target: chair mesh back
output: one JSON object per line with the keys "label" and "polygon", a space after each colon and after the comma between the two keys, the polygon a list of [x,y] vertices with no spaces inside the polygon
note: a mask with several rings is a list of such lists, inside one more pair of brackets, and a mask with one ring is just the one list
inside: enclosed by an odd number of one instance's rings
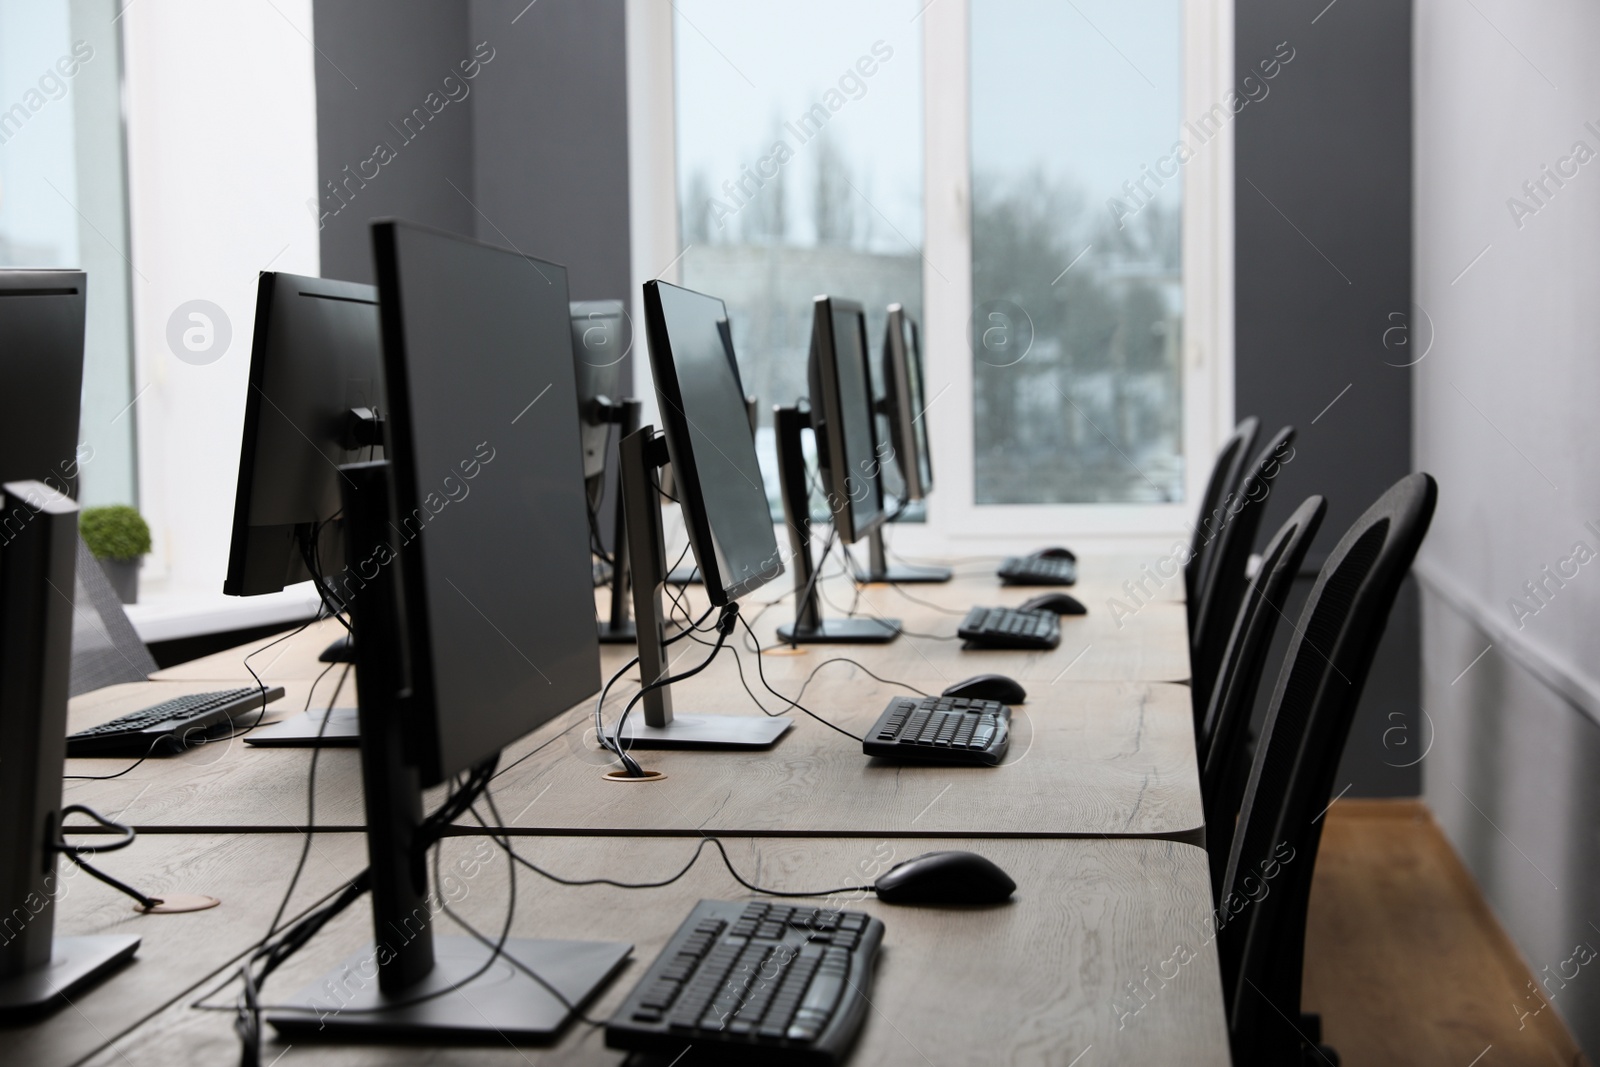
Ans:
{"label": "chair mesh back", "polygon": [[1217,523],[1211,533],[1211,559],[1201,583],[1196,620],[1191,630],[1191,674],[1195,706],[1202,709],[1216,682],[1224,651],[1246,589],[1245,567],[1258,534],[1268,495],[1282,464],[1292,455],[1293,427],[1283,427],[1251,461],[1237,491],[1222,501]]}
{"label": "chair mesh back", "polygon": [[75,696],[113,684],[144,680],[157,669],[157,665],[127,618],[122,605],[99,564],[80,537],[76,555],[70,695]]}
{"label": "chair mesh back", "polygon": [[1416,473],[1398,482],[1353,525],[1331,555],[1307,601],[1272,698],[1254,760],[1224,880],[1226,891],[1219,903],[1219,943],[1236,1064],[1289,1062],[1302,1041],[1289,1020],[1298,1019],[1306,908],[1325,809],[1361,693],[1399,589],[1430,523],[1438,490],[1431,476]]}
{"label": "chair mesh back", "polygon": [[1191,633],[1195,624],[1199,606],[1200,594],[1211,557],[1214,526],[1219,508],[1230,493],[1236,492],[1243,475],[1245,461],[1252,451],[1259,428],[1259,420],[1253,416],[1243,419],[1220,450],[1213,466],[1197,518],[1190,546],[1190,554],[1185,566],[1186,595]]}
{"label": "chair mesh back", "polygon": [[1323,497],[1313,496],[1301,504],[1264,548],[1261,570],[1249,587],[1239,611],[1206,712],[1197,725],[1196,735],[1215,897],[1221,899],[1222,881],[1234,832],[1234,823],[1251,769],[1248,728],[1268,653],[1292,586],[1327,509]]}

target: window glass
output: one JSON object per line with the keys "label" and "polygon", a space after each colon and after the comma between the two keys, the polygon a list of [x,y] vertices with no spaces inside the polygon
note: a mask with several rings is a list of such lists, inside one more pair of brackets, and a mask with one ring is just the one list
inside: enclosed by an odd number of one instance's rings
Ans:
{"label": "window glass", "polygon": [[[866,310],[874,376],[878,375],[888,304],[900,302],[920,320],[922,307],[923,175],[920,3],[889,0],[867,4],[845,0],[818,0],[801,5],[752,4],[746,0],[678,0],[674,5],[677,158],[682,284],[725,300],[745,389],[759,398],[761,414],[757,442],[773,514],[781,515],[770,409],[805,396],[814,296],[828,294],[859,301]],[[884,488],[893,495],[898,485],[891,464]]]}
{"label": "window glass", "polygon": [[1172,503],[1183,499],[1181,335],[1183,308],[1180,231],[1184,163],[1207,138],[1182,126],[1181,0],[971,0],[971,107],[975,500],[980,504]]}
{"label": "window glass", "polygon": [[129,332],[129,253],[120,88],[120,52],[114,0],[0,0],[0,267],[26,266],[79,268],[88,272],[84,384],[79,436],[80,503],[137,503]]}

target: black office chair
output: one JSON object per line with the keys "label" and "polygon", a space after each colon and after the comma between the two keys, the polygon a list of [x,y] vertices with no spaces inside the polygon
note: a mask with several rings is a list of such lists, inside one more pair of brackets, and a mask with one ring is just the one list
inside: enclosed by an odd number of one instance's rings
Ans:
{"label": "black office chair", "polygon": [[1438,488],[1429,474],[1408,475],[1386,492],[1345,534],[1325,564],[1309,596],[1274,691],[1255,756],[1225,875],[1226,893],[1218,905],[1218,941],[1235,1063],[1242,1067],[1337,1061],[1336,1054],[1320,1047],[1320,1018],[1301,1014],[1300,1001],[1307,907],[1324,814],[1359,698],[1393,604],[1433,516]]}
{"label": "black office chair", "polygon": [[1214,898],[1220,901],[1223,875],[1234,835],[1235,821],[1248,779],[1253,749],[1247,732],[1268,653],[1295,578],[1326,511],[1325,499],[1314,495],[1301,504],[1269,542],[1263,552],[1261,566],[1241,605],[1205,715],[1196,722],[1196,735]]}
{"label": "black office chair", "polygon": [[1202,587],[1214,547],[1214,535],[1219,518],[1219,509],[1229,494],[1236,492],[1259,430],[1259,419],[1251,416],[1242,420],[1219,452],[1211,472],[1191,540],[1189,557],[1185,565],[1186,596],[1190,633],[1194,632],[1200,600],[1199,591]]}
{"label": "black office chair", "polygon": [[1295,436],[1294,427],[1282,427],[1251,460],[1236,492],[1223,499],[1215,527],[1209,531],[1211,558],[1200,589],[1199,606],[1190,631],[1192,699],[1197,712],[1203,708],[1216,683],[1229,636],[1245,594],[1247,564],[1263,518],[1268,495]]}

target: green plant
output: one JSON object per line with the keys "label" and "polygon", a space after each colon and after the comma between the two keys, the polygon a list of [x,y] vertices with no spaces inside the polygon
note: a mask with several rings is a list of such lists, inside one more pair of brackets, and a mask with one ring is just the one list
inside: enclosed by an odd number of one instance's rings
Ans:
{"label": "green plant", "polygon": [[151,548],[151,539],[148,525],[136,509],[126,504],[85,508],[80,515],[80,531],[86,544],[96,559],[133,560],[148,554]]}

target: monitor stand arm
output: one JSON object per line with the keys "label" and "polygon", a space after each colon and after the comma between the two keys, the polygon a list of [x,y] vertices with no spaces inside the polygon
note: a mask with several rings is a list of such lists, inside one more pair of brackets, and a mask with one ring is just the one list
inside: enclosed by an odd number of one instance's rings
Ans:
{"label": "monitor stand arm", "polygon": [[[356,666],[361,722],[361,761],[374,939],[327,974],[287,998],[269,997],[281,1007],[268,1012],[268,1020],[280,1034],[297,1042],[317,1039],[436,1044],[491,1039],[546,1040],[566,1022],[570,1011],[520,967],[502,960],[447,999],[417,1000],[466,979],[483,966],[493,950],[471,937],[435,937],[432,920],[443,904],[429,888],[420,776],[406,757],[407,716],[402,713],[402,642],[390,533],[387,464],[381,461],[341,466],[350,568],[377,563],[377,575],[359,592],[363,608],[357,616]],[[509,938],[502,949],[581,1009],[622,966],[633,946],[623,943]],[[440,1010],[465,998],[473,1010]]]}
{"label": "monitor stand arm", "polygon": [[805,460],[802,448],[802,431],[810,425],[810,416],[795,407],[777,407],[774,413],[776,444],[781,496],[790,542],[795,585],[796,610],[794,623],[778,627],[778,638],[791,644],[814,643],[887,643],[899,635],[899,621],[887,619],[827,619],[822,616],[820,594],[812,575],[824,561],[813,563],[810,550],[810,504]]}
{"label": "monitor stand arm", "polygon": [[[620,480],[619,476],[619,499],[614,508],[614,527],[609,619],[599,621],[599,640],[603,643],[633,643],[636,639],[636,627],[629,617],[628,597],[629,577],[629,551],[625,510],[620,499]],[[642,406],[640,400],[631,398],[605,405],[604,413],[609,420],[620,427],[619,440],[637,431],[640,424]]]}
{"label": "monitor stand arm", "polygon": [[[621,497],[625,512],[641,678],[648,682],[668,677],[670,665],[664,641],[665,622],[661,602],[661,589],[666,579],[665,549],[661,513],[653,471],[667,463],[666,441],[647,425],[623,439],[619,448]],[[793,723],[789,718],[744,716],[675,715],[670,684],[643,694],[643,722],[630,715],[622,739],[625,747],[652,748],[764,748],[772,745]]]}

